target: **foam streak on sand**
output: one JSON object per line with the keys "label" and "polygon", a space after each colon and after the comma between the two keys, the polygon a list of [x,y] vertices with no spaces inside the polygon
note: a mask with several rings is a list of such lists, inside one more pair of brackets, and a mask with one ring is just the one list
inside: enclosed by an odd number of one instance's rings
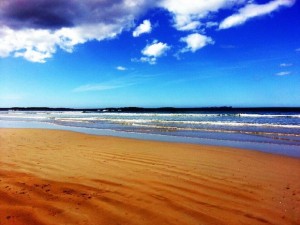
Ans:
{"label": "foam streak on sand", "polygon": [[66,131],[27,129],[0,129],[0,224],[32,225],[83,224],[96,225],[103,224],[204,224],[223,225],[238,224],[300,224],[300,159],[238,149],[187,144],[164,143],[151,141],[132,140],[121,138],[95,136]]}

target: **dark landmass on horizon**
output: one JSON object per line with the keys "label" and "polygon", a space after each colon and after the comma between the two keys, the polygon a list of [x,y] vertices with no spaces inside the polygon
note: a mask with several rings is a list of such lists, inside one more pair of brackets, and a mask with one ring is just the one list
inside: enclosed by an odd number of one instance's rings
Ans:
{"label": "dark landmass on horizon", "polygon": [[224,106],[222,107],[194,107],[188,108],[164,107],[154,108],[132,107],[120,107],[98,108],[66,108],[58,107],[60,108],[44,107],[18,107],[0,108],[0,111],[9,111],[7,110],[16,111],[81,111],[86,113],[93,112],[112,112],[145,113],[153,112],[166,113],[176,113],[207,112],[228,112],[232,113],[247,112],[300,112],[300,107],[236,107]]}

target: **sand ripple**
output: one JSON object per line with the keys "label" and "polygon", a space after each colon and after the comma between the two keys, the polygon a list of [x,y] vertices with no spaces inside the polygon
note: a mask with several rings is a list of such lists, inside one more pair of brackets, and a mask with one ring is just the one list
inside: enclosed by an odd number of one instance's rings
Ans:
{"label": "sand ripple", "polygon": [[95,136],[63,131],[24,129],[0,129],[0,225],[12,224],[19,225],[42,225],[75,224],[81,225],[140,224],[202,224],[222,225],[239,224],[289,224],[293,225],[300,224],[300,160],[296,159],[251,151],[186,144],[178,144],[131,140],[119,138]]}

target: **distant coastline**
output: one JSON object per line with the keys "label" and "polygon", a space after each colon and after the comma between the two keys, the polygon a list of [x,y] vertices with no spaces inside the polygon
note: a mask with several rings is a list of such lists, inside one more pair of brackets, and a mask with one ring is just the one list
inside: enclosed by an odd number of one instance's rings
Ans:
{"label": "distant coastline", "polygon": [[225,106],[221,107],[193,107],[189,108],[165,107],[154,108],[132,107],[119,107],[97,108],[68,108],[60,107],[56,108],[48,107],[16,107],[0,108],[0,111],[10,111],[8,110],[15,111],[80,111],[88,113],[89,112],[123,112],[134,113],[136,112],[141,113],[146,112],[144,113],[151,112],[171,113],[198,112],[228,112],[232,113],[247,112],[300,112],[300,107],[236,107]]}

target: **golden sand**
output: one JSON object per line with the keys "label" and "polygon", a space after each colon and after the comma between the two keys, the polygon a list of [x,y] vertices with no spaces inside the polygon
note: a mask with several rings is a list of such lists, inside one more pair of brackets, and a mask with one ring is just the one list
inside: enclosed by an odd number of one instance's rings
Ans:
{"label": "golden sand", "polygon": [[53,225],[74,224],[78,225],[143,224],[156,225],[175,224],[220,225],[247,224],[251,225],[260,224],[300,224],[300,159],[252,151],[231,148],[136,140],[120,138],[95,136],[66,131],[30,129],[0,129],[0,225],[12,224],[17,225]]}

